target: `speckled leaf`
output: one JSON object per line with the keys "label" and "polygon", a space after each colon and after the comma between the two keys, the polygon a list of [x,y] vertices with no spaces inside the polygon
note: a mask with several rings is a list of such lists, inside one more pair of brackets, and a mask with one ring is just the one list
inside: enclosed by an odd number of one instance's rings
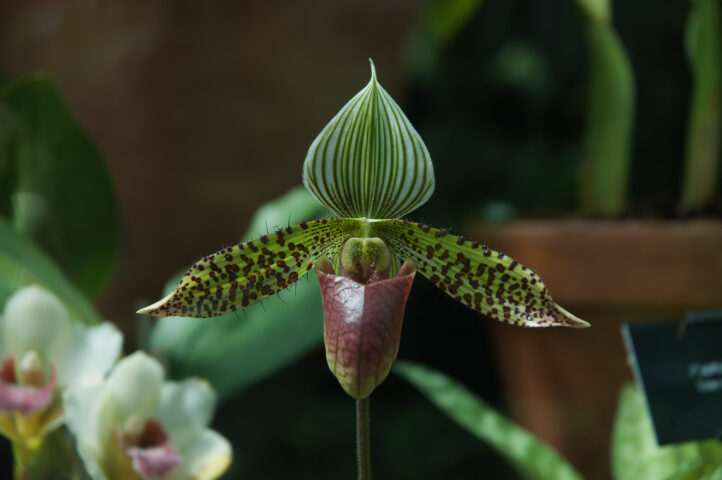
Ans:
{"label": "speckled leaf", "polygon": [[331,218],[311,221],[284,228],[254,240],[223,249],[200,260],[185,273],[175,291],[163,299],[138,312],[161,317],[172,316],[213,317],[234,311],[255,303],[291,285],[313,268],[315,262],[321,255],[334,255],[346,239],[358,229],[360,222],[352,219]]}
{"label": "speckled leaf", "polygon": [[413,385],[435,405],[464,429],[487,443],[497,451],[526,478],[537,480],[583,480],[579,473],[555,451],[518,425],[489,406],[481,399],[471,393],[462,385],[439,372],[424,366],[405,361],[398,361],[392,370],[403,377]]}
{"label": "speckled leaf", "polygon": [[587,327],[587,323],[569,313],[555,303],[539,276],[534,272],[514,259],[476,242],[449,234],[444,230],[433,228],[423,224],[400,220],[385,220],[371,223],[373,232],[385,241],[396,254],[415,263],[419,272],[431,280],[435,285],[461,303],[494,319],[511,324],[530,327],[560,326]]}
{"label": "speckled leaf", "polygon": [[[244,309],[242,316],[234,312],[211,319],[172,316],[158,319],[153,325],[150,337],[150,349],[166,358],[173,378],[199,376],[208,380],[217,392],[221,401],[293,362],[323,342],[323,311],[318,282],[315,275],[308,275],[287,290],[267,298],[263,302]],[[277,229],[279,225],[293,224],[317,218],[330,216],[330,212],[322,206],[300,185],[280,197],[260,206],[254,215],[242,238],[243,241],[256,238],[270,228]],[[163,296],[173,293],[187,268],[182,270],[165,284]]]}
{"label": "speckled leaf", "polygon": [[303,171],[304,185],[317,200],[342,217],[361,218],[398,218],[415,209],[427,201],[434,189],[434,179],[433,168],[429,154],[423,141],[399,107],[377,81],[375,70],[372,63],[372,75],[369,84],[349,101],[327,125],[313,142],[306,156]]}

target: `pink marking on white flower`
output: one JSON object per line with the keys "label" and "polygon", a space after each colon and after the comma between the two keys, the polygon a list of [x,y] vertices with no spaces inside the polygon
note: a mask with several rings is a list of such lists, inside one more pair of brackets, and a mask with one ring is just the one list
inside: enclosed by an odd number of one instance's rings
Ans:
{"label": "pink marking on white flower", "polygon": [[145,478],[161,478],[167,474],[181,462],[181,458],[177,451],[169,445],[148,448],[132,447],[126,449],[125,452],[132,460],[133,469]]}
{"label": "pink marking on white flower", "polygon": [[138,473],[145,478],[160,478],[166,475],[182,461],[182,457],[169,443],[168,437],[161,423],[155,419],[151,419],[146,422],[143,430],[138,438],[136,445],[128,446],[124,449],[125,453],[131,458],[133,469]]}
{"label": "pink marking on white flower", "polygon": [[48,382],[42,387],[37,387],[29,385],[22,385],[18,384],[15,372],[15,362],[13,357],[6,357],[0,367],[0,412],[18,411],[22,414],[45,410],[52,400],[57,380],[55,366],[51,364],[51,376]]}

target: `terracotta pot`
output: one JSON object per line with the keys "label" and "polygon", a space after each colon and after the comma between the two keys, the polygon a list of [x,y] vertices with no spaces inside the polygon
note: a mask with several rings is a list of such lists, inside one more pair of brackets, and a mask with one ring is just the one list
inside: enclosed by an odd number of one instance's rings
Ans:
{"label": "terracotta pot", "polygon": [[680,221],[638,221],[552,220],[470,225],[466,234],[516,258],[539,273],[557,302],[576,315],[590,322],[593,327],[583,330],[555,329],[520,329],[488,321],[511,414],[522,424],[552,444],[578,467],[586,479],[610,478],[609,459],[611,429],[621,384],[631,378],[619,330],[622,323],[680,318],[686,311],[722,307],[722,222],[710,220]]}

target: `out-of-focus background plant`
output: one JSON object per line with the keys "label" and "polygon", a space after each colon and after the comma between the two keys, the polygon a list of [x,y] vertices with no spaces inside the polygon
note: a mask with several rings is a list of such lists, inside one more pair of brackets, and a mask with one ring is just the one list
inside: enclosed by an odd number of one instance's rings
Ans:
{"label": "out-of-focus background plant", "polygon": [[[321,343],[321,305],[314,277],[246,312],[210,320],[136,318],[132,312],[169,289],[189,258],[325,212],[298,186],[303,158],[312,138],[368,75],[366,58],[374,57],[386,89],[399,102],[427,144],[436,168],[436,194],[414,217],[470,235],[529,264],[544,277],[558,301],[595,326],[582,333],[518,331],[495,325],[453,302],[418,278],[408,304],[399,357],[452,373],[465,387],[455,404],[439,400],[432,387],[445,381],[405,363],[399,371],[450,416],[443,415],[411,386],[394,375],[376,392],[373,415],[374,470],[378,478],[513,478],[532,469],[498,430],[465,426],[463,411],[487,408],[477,397],[510,416],[566,456],[585,479],[610,478],[609,452],[613,450],[615,476],[625,469],[619,426],[610,444],[618,392],[629,375],[618,333],[619,322],[675,316],[687,309],[720,306],[713,280],[722,272],[720,213],[720,6],[715,0],[669,3],[517,0],[340,3],[320,1],[267,4],[250,2],[135,4],[16,2],[0,7],[0,256],[0,303],[21,287],[37,283],[58,296],[74,320],[92,323],[111,318],[124,333],[126,353],[141,347],[163,359],[171,378],[202,375],[218,390],[220,404],[212,426],[231,440],[235,456],[228,478],[280,478],[293,471],[298,478],[345,478],[353,475],[353,409],[326,370]],[[578,226],[567,219],[583,217],[617,219]],[[10,471],[10,446],[2,443],[3,471]]]}
{"label": "out-of-focus background plant", "polygon": [[105,160],[70,114],[51,79],[38,75],[9,83],[0,89],[0,110],[4,115],[0,130],[0,160],[3,172],[2,201],[5,207],[0,220],[0,299],[3,305],[0,322],[0,432],[11,449],[13,462],[6,462],[4,477],[20,480],[63,478],[119,479],[162,478],[169,480],[218,478],[231,462],[231,447],[222,436],[206,428],[215,410],[215,393],[207,382],[193,378],[180,383],[163,383],[164,371],[162,365],[139,351],[113,367],[121,355],[123,336],[116,326],[101,320],[92,303],[107,283],[117,254],[119,223],[115,196]]}

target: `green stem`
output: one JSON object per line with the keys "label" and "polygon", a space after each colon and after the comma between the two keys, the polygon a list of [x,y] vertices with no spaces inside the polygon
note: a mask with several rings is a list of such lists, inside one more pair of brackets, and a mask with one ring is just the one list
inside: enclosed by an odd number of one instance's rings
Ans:
{"label": "green stem", "polygon": [[357,436],[357,452],[358,480],[371,480],[371,475],[370,453],[369,418],[369,397],[356,400]]}
{"label": "green stem", "polygon": [[36,456],[37,450],[30,447],[29,446],[18,441],[14,441],[12,444],[12,448],[14,459],[14,469],[13,480],[29,480],[31,477],[30,472]]}
{"label": "green stem", "polygon": [[82,467],[77,458],[72,438],[62,429],[57,429],[44,437],[27,440],[21,438],[12,441],[12,448],[14,459],[13,480],[36,480],[50,478],[79,478],[76,473],[82,471]]}

